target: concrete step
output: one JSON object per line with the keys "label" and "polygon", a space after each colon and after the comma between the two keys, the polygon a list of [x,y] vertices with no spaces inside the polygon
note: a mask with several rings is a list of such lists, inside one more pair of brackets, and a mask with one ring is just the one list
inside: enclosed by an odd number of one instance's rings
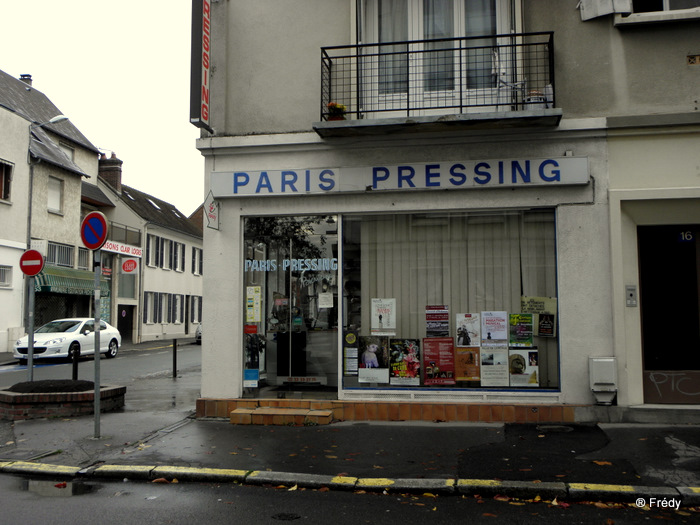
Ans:
{"label": "concrete step", "polygon": [[230,420],[231,424],[250,425],[286,425],[290,426],[317,425],[326,425],[331,423],[333,419],[333,410],[301,408],[259,407],[257,408],[237,408],[230,413]]}

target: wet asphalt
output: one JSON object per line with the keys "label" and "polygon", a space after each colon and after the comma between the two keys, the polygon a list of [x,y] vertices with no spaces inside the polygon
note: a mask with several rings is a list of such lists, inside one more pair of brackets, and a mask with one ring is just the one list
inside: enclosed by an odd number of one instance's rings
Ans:
{"label": "wet asphalt", "polygon": [[132,381],[127,387],[125,407],[120,411],[100,414],[100,437],[95,437],[95,416],[0,422],[0,471],[12,474],[25,472],[27,462],[40,475],[68,476],[99,475],[101,466],[116,465],[118,475],[127,479],[155,475],[156,467],[168,466],[186,469],[190,479],[205,479],[213,468],[225,479],[228,471],[235,482],[252,481],[251,473],[268,473],[260,478],[294,485],[339,478],[357,480],[348,486],[355,489],[367,479],[370,486],[413,485],[416,491],[447,487],[457,493],[477,490],[507,493],[523,486],[535,491],[551,487],[572,498],[573,488],[594,491],[586,496],[607,499],[628,499],[638,494],[682,497],[687,505],[700,503],[700,425],[601,424],[597,425],[558,425],[415,422],[337,422],[323,426],[239,426],[220,419],[194,419],[194,407],[200,391],[201,372],[199,366],[179,370],[176,378],[166,371]]}

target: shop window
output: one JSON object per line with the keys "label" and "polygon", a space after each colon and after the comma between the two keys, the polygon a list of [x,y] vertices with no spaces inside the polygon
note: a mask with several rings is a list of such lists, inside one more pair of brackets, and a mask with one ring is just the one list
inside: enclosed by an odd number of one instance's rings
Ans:
{"label": "shop window", "polygon": [[558,366],[555,221],[553,210],[524,210],[519,211],[476,213],[440,213],[344,217],[343,222],[342,343],[343,383],[344,388],[397,388],[559,388]]}
{"label": "shop window", "polygon": [[244,270],[244,337],[246,386],[273,390],[301,384],[309,388],[338,388],[338,325],[338,291],[337,287],[338,261],[337,220],[336,216],[313,216],[309,217],[255,217],[245,219]]}

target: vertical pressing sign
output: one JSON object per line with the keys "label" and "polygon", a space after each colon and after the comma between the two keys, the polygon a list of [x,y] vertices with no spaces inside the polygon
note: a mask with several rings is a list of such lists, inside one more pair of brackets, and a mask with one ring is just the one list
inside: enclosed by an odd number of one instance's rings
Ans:
{"label": "vertical pressing sign", "polygon": [[211,59],[211,0],[192,0],[191,61],[190,108],[190,122],[197,127],[213,132],[210,126],[210,81]]}

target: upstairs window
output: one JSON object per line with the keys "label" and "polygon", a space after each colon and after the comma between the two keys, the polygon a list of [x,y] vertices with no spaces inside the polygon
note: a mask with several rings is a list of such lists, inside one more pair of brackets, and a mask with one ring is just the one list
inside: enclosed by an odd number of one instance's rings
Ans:
{"label": "upstairs window", "polygon": [[0,200],[10,200],[11,194],[12,166],[12,164],[0,160]]}
{"label": "upstairs window", "polygon": [[52,242],[48,242],[46,263],[58,266],[73,268],[74,250],[74,246]]}
{"label": "upstairs window", "polygon": [[49,177],[47,208],[49,212],[61,214],[63,210],[62,206],[63,202],[63,180],[53,177]]}
{"label": "upstairs window", "polygon": [[633,12],[638,13],[681,10],[700,7],[700,0],[633,0]]}

